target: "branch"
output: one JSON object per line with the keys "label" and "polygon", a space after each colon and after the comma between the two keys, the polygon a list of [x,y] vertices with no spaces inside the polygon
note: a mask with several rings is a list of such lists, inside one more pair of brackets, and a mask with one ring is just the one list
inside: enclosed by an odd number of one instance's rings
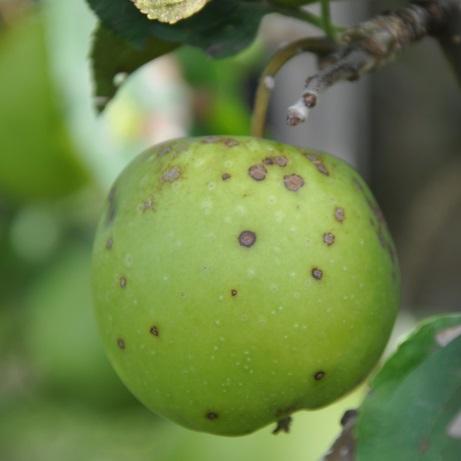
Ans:
{"label": "branch", "polygon": [[291,59],[301,53],[307,52],[311,52],[319,56],[324,56],[331,52],[334,48],[334,42],[325,38],[306,38],[291,43],[274,54],[261,75],[257,89],[253,114],[251,131],[253,136],[258,137],[262,137],[264,133],[264,129],[270,96],[275,86],[275,77],[279,70]]}
{"label": "branch", "polygon": [[402,49],[426,36],[433,36],[438,39],[446,55],[452,63],[458,78],[461,83],[461,0],[425,0],[412,2],[409,6],[395,11],[380,15],[345,31],[340,39],[340,45],[324,62],[323,66],[317,74],[308,78],[303,92],[300,99],[293,105],[288,108],[287,124],[294,126],[306,120],[310,111],[317,103],[319,94],[338,82],[345,80],[353,81],[389,62]]}
{"label": "branch", "polygon": [[443,51],[446,57],[452,66],[456,75],[461,85],[461,1],[445,1],[445,9],[449,12],[446,16],[446,20],[445,27],[441,28],[436,36]]}
{"label": "branch", "polygon": [[358,415],[356,410],[348,410],[343,416],[341,420],[341,424],[343,428],[341,433],[328,451],[324,456],[321,461],[354,461],[356,450],[356,438],[354,432]]}

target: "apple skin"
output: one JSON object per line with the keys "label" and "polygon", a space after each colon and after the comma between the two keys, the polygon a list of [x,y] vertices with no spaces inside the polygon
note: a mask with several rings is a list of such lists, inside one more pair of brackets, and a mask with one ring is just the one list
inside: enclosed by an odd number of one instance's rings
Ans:
{"label": "apple skin", "polygon": [[93,256],[93,286],[96,314],[109,359],[128,388],[151,410],[190,429],[224,435],[244,435],[301,409],[313,409],[328,405],[356,387],[370,373],[385,347],[397,313],[399,301],[399,276],[393,243],[377,205],[363,180],[350,166],[333,156],[261,139],[246,137],[208,137],[175,140],[154,147],[136,158],[119,177],[112,188],[95,237]]}

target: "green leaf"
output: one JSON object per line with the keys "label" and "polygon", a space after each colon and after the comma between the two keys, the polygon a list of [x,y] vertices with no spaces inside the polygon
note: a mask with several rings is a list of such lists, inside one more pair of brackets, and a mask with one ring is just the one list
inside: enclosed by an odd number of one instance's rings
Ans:
{"label": "green leaf", "polygon": [[98,17],[103,24],[121,37],[130,41],[133,46],[142,47],[145,41],[151,33],[151,22],[134,6],[132,2],[125,0],[86,0],[90,7]]}
{"label": "green leaf", "polygon": [[116,93],[121,84],[115,79],[120,75],[124,77],[132,73],[146,63],[154,59],[175,49],[179,45],[169,42],[165,42],[154,37],[149,38],[141,48],[136,48],[129,42],[118,36],[104,26],[100,25],[95,33],[91,58],[92,59],[93,73],[95,85],[95,93],[98,109],[103,110]]}
{"label": "green leaf", "polygon": [[396,353],[389,359],[372,383],[372,389],[361,408],[357,429],[358,446],[357,461],[386,461],[390,460],[421,461],[437,460],[450,461],[459,461],[461,451],[461,431],[459,427],[461,423],[461,314],[437,317],[426,322],[400,346]]}
{"label": "green leaf", "polygon": [[147,15],[149,19],[153,19],[168,23],[173,24],[194,14],[203,8],[209,0],[133,0],[133,2],[140,11]]}
{"label": "green leaf", "polygon": [[150,20],[135,7],[133,3],[127,0],[87,0],[90,6],[106,27],[111,29],[120,36],[128,40],[136,47],[141,48],[149,38],[154,36],[166,41],[177,42],[199,47],[214,57],[221,57],[233,55],[248,46],[253,40],[257,32],[261,20],[265,14],[275,11],[274,7],[260,1],[226,0],[213,0],[197,14],[176,24],[172,25]]}

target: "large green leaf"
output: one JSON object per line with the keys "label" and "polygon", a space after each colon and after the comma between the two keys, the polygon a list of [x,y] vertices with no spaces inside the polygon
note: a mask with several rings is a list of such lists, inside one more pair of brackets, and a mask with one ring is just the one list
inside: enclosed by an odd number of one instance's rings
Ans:
{"label": "large green leaf", "polygon": [[[98,109],[103,109],[110,100],[115,94],[119,86],[116,77],[121,74],[127,76],[136,70],[147,62],[173,50],[177,45],[170,42],[165,42],[154,37],[150,38],[141,49],[136,48],[129,42],[118,36],[104,26],[100,25],[95,33],[92,54],[93,73],[95,85],[95,94],[98,105]],[[116,54],[111,53],[114,49],[118,50]]]}
{"label": "large green leaf", "polygon": [[17,202],[21,202],[60,197],[75,191],[84,185],[89,179],[85,166],[81,163],[67,124],[58,89],[52,75],[43,16],[38,12],[26,15],[0,33],[0,195]]}
{"label": "large green leaf", "polygon": [[253,41],[262,18],[265,14],[275,11],[275,7],[260,1],[228,0],[213,0],[198,13],[189,18],[172,25],[150,20],[135,7],[132,2],[125,0],[87,0],[91,7],[106,26],[122,37],[128,40],[136,47],[141,47],[149,37],[155,36],[163,40],[182,43],[202,48],[211,55],[218,57],[228,56],[236,53],[246,47]]}
{"label": "large green leaf", "polygon": [[372,383],[372,389],[361,408],[357,429],[358,446],[357,453],[357,461],[387,461],[391,460],[422,461],[436,460],[445,461],[459,461],[461,457],[461,376],[461,314],[435,318],[428,321],[415,333],[408,338],[388,361]]}

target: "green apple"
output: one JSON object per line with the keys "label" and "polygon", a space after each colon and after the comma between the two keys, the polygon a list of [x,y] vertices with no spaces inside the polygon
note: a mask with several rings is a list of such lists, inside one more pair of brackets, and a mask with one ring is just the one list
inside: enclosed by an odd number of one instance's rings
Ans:
{"label": "green apple", "polygon": [[148,150],[131,163],[113,185],[95,238],[93,260],[93,283],[96,314],[109,359],[128,388],[151,410],[191,429],[225,435],[246,434],[301,409],[312,409],[328,405],[357,386],[376,364],[386,344],[395,319],[399,301],[399,278],[394,246],[376,202],[361,177],[343,161],[327,154],[249,137],[206,137],[171,141]]}

